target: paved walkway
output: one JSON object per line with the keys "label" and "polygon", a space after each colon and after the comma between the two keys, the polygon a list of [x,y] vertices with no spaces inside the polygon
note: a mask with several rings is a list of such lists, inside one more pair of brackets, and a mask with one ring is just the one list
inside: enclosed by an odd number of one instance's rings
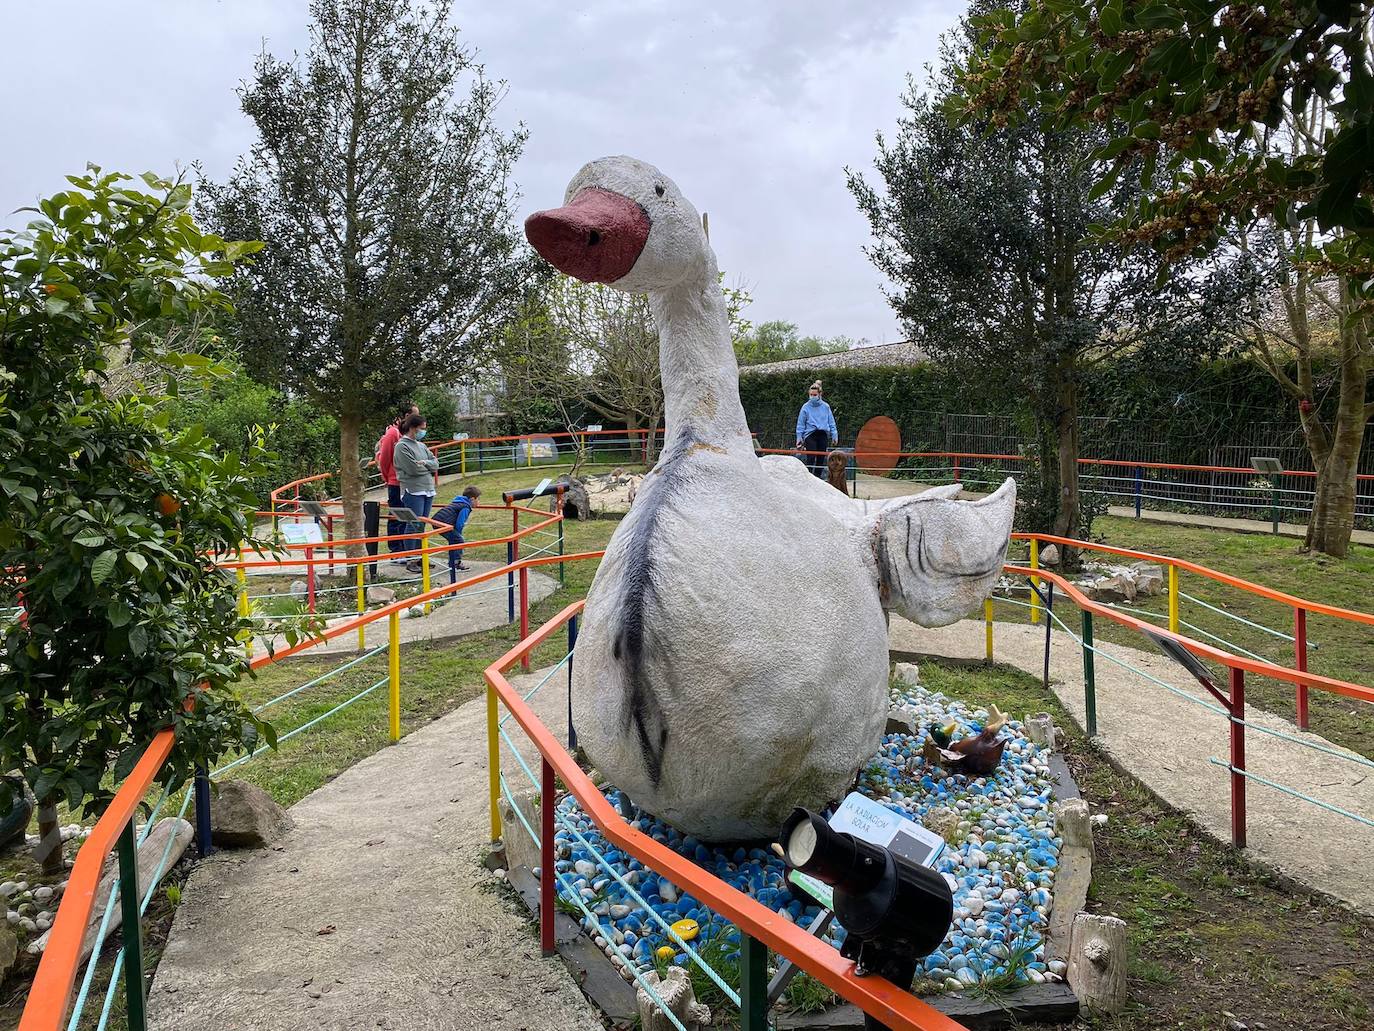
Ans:
{"label": "paved walkway", "polygon": [[[449,640],[490,629],[508,622],[508,587],[504,576],[465,589],[434,606],[428,615],[412,619],[403,612],[398,626],[401,642]],[[348,654],[359,650],[355,631],[301,653],[301,657]],[[530,570],[529,575],[529,601],[531,605],[553,594],[559,585],[557,577]],[[377,619],[365,627],[365,649],[387,644],[389,630],[388,619]],[[446,560],[441,570],[437,560],[433,564],[432,587],[437,588],[450,583]],[[500,563],[471,561],[472,570],[460,573],[460,578],[502,567]],[[394,567],[382,562],[378,579],[389,579]],[[357,617],[355,613],[330,619],[330,625],[336,625]],[[263,637],[255,639],[256,654],[261,654],[266,647]],[[275,647],[285,647],[285,638],[277,637]],[[516,600],[518,620],[518,579]],[[414,577],[410,572],[401,576]]]}
{"label": "paved walkway", "polygon": [[[523,910],[503,894],[481,867],[488,837],[485,701],[479,698],[365,759],[291,808],[296,827],[272,850],[219,853],[197,866],[186,887],[149,996],[151,1029],[158,1031],[360,1031],[376,1028],[412,1031],[593,1031],[603,1026],[559,958],[541,959],[537,936]],[[558,677],[534,701],[550,728],[563,729],[566,697]],[[505,768],[520,772],[509,757]]]}
{"label": "paved walkway", "polygon": [[[1160,654],[1099,643],[1095,672],[1099,743],[1125,769],[1174,807],[1189,813],[1208,831],[1223,841],[1230,841],[1229,773],[1208,760],[1229,757],[1228,720],[1107,659],[1108,655],[1142,669],[1190,697],[1217,703],[1180,667]],[[1250,780],[1247,791],[1248,850],[1254,858],[1365,913],[1374,914],[1374,884],[1362,859],[1374,853],[1374,829]],[[1247,711],[1246,755],[1248,771],[1374,820],[1374,769],[1340,757],[1359,757],[1276,716],[1252,708]],[[960,658],[984,657],[984,623],[968,620],[932,631],[894,617],[890,634],[893,649]],[[1081,726],[1085,718],[1081,649],[1067,633],[1056,630],[1051,643],[1051,687]],[[1040,677],[1043,670],[1044,627],[998,623],[994,632],[994,658]],[[1260,732],[1258,726],[1333,750],[1330,755]]]}

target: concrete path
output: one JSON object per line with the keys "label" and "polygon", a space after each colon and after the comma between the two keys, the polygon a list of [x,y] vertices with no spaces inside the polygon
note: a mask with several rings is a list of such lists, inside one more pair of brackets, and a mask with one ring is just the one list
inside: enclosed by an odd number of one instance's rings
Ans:
{"label": "concrete path", "polygon": [[[480,697],[349,769],[290,809],[296,827],[272,850],[220,853],[198,865],[186,887],[149,996],[152,1031],[364,1031],[375,1028],[411,1031],[594,1031],[603,1025],[559,959],[541,959],[537,936],[524,913],[480,866],[488,839],[485,701]],[[558,677],[534,701],[549,726],[562,732],[566,696]],[[505,768],[521,776],[509,757]]]}
{"label": "concrete path", "polygon": [[[1144,509],[1141,516],[1142,521],[1230,530],[1243,533],[1272,534],[1273,528],[1271,521],[1263,520],[1225,517],[1166,511],[1153,511]],[[1304,540],[1307,528],[1305,524],[1279,523],[1279,536]],[[1363,544],[1374,544],[1374,531],[1355,529],[1352,533],[1351,541]],[[1110,506],[1108,510],[1110,515],[1126,518],[1135,518],[1135,509],[1129,506]]]}
{"label": "concrete path", "polygon": [[[448,640],[494,628],[509,621],[508,590],[505,578],[501,577],[466,588],[434,606],[428,615],[412,619],[403,612],[399,622],[401,642]],[[355,631],[301,653],[302,658],[358,652],[357,635]],[[530,570],[529,575],[529,601],[531,605],[553,594],[559,585],[557,577]],[[365,627],[365,650],[388,643],[388,619],[377,619]],[[500,563],[471,561],[472,570],[459,573],[460,578],[499,568]],[[446,562],[441,572],[437,562],[432,571],[432,589],[450,583]],[[379,580],[392,579],[388,563],[382,563],[379,572]],[[357,617],[355,613],[330,619],[331,627]],[[256,655],[267,647],[264,638],[258,636],[255,640]],[[276,637],[274,647],[285,647],[285,638]],[[416,577],[411,573],[400,573],[401,577]],[[516,600],[518,620],[518,579]]]}
{"label": "concrete path", "polygon": [[[1098,742],[1120,765],[1174,807],[1191,814],[1204,828],[1223,841],[1231,840],[1229,771],[1208,761],[1229,757],[1229,723],[1224,718],[1109,660],[1108,656],[1130,663],[1190,697],[1217,703],[1179,666],[1161,654],[1099,643],[1095,666]],[[1374,884],[1363,858],[1374,853],[1374,829],[1253,781],[1247,782],[1248,850],[1252,857],[1363,912],[1374,915]],[[1251,773],[1293,788],[1368,819],[1374,819],[1374,768],[1347,760],[1361,757],[1274,715],[1252,708],[1247,711],[1246,766]],[[890,636],[892,649],[979,660],[984,656],[984,624],[967,619],[947,628],[927,629],[893,617]],[[1051,687],[1081,727],[1085,721],[1082,656],[1078,643],[1057,629],[1051,643]],[[997,623],[994,632],[994,658],[1040,677],[1043,670],[1044,628]],[[1333,751],[1330,755],[1261,732],[1256,727],[1277,731]]]}

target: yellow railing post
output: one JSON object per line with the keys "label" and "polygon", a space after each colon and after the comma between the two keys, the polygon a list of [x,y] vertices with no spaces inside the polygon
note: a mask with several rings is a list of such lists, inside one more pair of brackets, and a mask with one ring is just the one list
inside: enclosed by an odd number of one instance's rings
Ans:
{"label": "yellow railing post", "polygon": [[[238,609],[241,618],[247,619],[252,611],[247,592],[247,576],[246,569],[240,568],[235,572],[239,587]],[[246,632],[246,654],[249,659],[253,658],[254,648],[254,630],[251,625]],[[239,548],[239,560],[242,561],[242,549]]]}
{"label": "yellow railing post", "polygon": [[993,661],[993,600],[989,598],[984,600],[985,638],[985,657],[988,664]]}
{"label": "yellow railing post", "polygon": [[1177,633],[1179,628],[1179,605],[1178,582],[1178,568],[1171,562],[1168,566],[1168,607],[1169,627],[1170,631]]}
{"label": "yellow railing post", "polygon": [[[366,595],[364,567],[366,563],[360,562],[356,565],[357,611],[358,616],[364,615],[366,608]],[[358,629],[358,647],[359,651],[365,650],[365,625],[360,625]]]}
{"label": "yellow railing post", "polygon": [[[1030,622],[1037,625],[1040,621],[1040,609],[1041,605],[1038,592],[1041,582],[1040,577],[1032,576],[1030,580],[1032,587],[1030,599]],[[1039,569],[1039,540],[1032,538],[1030,542],[1030,559],[1029,564],[1032,569]]]}
{"label": "yellow railing post", "polygon": [[390,735],[392,743],[400,740],[400,662],[399,619],[398,611],[392,611],[389,616],[389,691]]}
{"label": "yellow railing post", "polygon": [[466,443],[462,442],[460,445],[460,475],[466,477]]}
{"label": "yellow railing post", "polygon": [[487,685],[488,778],[489,782],[489,800],[491,831],[491,840],[494,844],[502,839],[502,822],[499,805],[500,795],[500,757],[497,695],[494,687]]}

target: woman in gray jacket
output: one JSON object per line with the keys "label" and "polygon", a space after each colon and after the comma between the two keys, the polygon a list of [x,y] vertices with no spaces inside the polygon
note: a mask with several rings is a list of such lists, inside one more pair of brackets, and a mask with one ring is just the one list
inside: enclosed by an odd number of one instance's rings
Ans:
{"label": "woman in gray jacket", "polygon": [[[426,432],[427,421],[421,414],[415,413],[406,417],[401,424],[401,436],[395,444],[393,454],[394,466],[401,491],[401,504],[423,519],[429,516],[437,490],[438,458],[421,442]],[[421,539],[406,540],[401,550],[418,550],[421,546]],[[422,560],[417,557],[406,564],[407,571],[421,572]],[[416,521],[411,532],[421,533],[424,524]]]}

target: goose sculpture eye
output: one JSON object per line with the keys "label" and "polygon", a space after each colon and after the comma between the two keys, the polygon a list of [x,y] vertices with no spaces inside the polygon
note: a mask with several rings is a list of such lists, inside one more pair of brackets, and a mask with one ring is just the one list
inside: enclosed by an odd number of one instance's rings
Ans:
{"label": "goose sculpture eye", "polygon": [[656,184],[654,188],[656,195],[660,197],[664,196],[665,192],[665,187],[661,184]]}

